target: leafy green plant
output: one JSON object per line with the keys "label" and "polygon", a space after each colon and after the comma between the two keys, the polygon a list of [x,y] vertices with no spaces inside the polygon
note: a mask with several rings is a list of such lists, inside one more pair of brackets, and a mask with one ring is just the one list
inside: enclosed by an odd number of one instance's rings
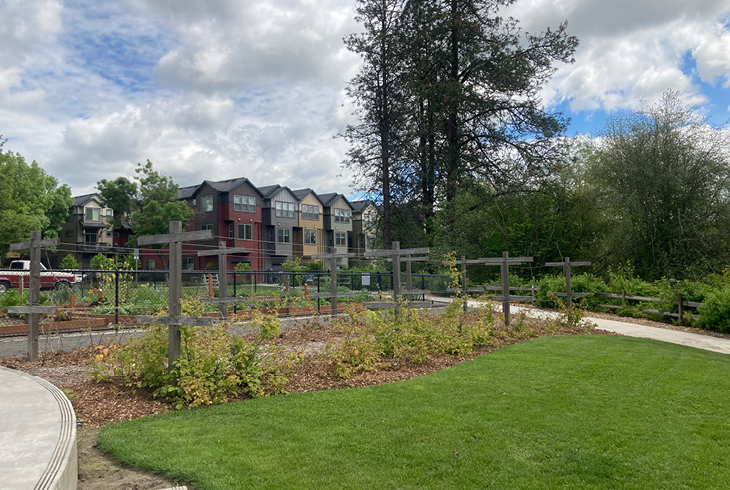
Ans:
{"label": "leafy green plant", "polygon": [[698,310],[697,322],[703,328],[720,332],[730,332],[730,285],[726,287],[712,291],[707,297]]}
{"label": "leafy green plant", "polygon": [[60,263],[59,267],[62,269],[78,269],[78,263],[75,257],[71,254],[67,254],[62,260]]}
{"label": "leafy green plant", "polygon": [[[253,324],[259,328],[260,335],[249,342],[242,337],[228,334],[226,325],[211,327],[197,327],[181,326],[181,355],[172,369],[168,370],[168,326],[153,324],[146,327],[142,336],[129,339],[123,344],[100,348],[90,367],[90,372],[97,381],[104,381],[115,377],[120,379],[128,386],[152,389],[154,395],[171,403],[177,408],[203,406],[228,402],[231,397],[248,396],[256,397],[281,392],[288,381],[287,374],[292,365],[302,358],[297,352],[285,355],[273,340],[279,330],[278,320],[275,315],[268,315],[258,312]],[[193,301],[182,301],[183,315],[200,315],[203,311],[202,303]]]}

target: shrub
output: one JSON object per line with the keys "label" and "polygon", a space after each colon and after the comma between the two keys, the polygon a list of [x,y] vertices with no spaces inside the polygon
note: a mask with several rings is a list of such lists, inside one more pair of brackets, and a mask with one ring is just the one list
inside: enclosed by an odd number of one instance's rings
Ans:
{"label": "shrub", "polygon": [[63,269],[78,269],[78,263],[75,257],[71,254],[67,254],[62,260],[60,263],[60,268]]}
{"label": "shrub", "polygon": [[[90,372],[98,382],[118,377],[128,386],[152,389],[153,395],[171,403],[177,408],[202,406],[227,402],[231,397],[246,396],[256,397],[281,392],[288,381],[286,371],[302,357],[296,353],[285,355],[272,339],[279,331],[278,319],[271,315],[265,315],[259,312],[254,318],[253,324],[258,327],[260,335],[254,340],[248,341],[242,337],[228,334],[226,326],[206,327],[181,326],[181,354],[173,370],[168,370],[167,362],[168,350],[168,326],[153,324],[146,327],[142,336],[129,339],[123,344],[101,349],[91,363]],[[195,305],[183,305],[184,314],[194,313]]]}
{"label": "shrub", "polygon": [[707,297],[698,310],[698,324],[703,328],[720,332],[730,332],[730,286],[725,286],[724,288],[713,290]]}

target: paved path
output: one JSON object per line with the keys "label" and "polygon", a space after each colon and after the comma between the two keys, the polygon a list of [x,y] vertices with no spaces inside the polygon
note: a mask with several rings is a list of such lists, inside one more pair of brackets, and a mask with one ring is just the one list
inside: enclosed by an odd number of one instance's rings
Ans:
{"label": "paved path", "polygon": [[77,488],[76,420],[71,403],[59,389],[44,380],[21,372],[0,367],[0,488],[7,490],[72,490]]}
{"label": "paved path", "polygon": [[[647,338],[726,354],[730,354],[730,339],[720,338],[706,335],[641,325],[625,322],[590,317],[590,314],[586,317],[600,329],[618,333],[622,335],[634,337]],[[533,308],[512,305],[510,309],[514,312],[524,311],[529,316],[537,318],[546,317],[555,317],[559,313],[541,310]],[[475,308],[483,305],[483,303],[469,300],[468,305]],[[496,303],[495,308],[501,311],[501,304]],[[440,301],[449,301],[449,298],[439,298]]]}

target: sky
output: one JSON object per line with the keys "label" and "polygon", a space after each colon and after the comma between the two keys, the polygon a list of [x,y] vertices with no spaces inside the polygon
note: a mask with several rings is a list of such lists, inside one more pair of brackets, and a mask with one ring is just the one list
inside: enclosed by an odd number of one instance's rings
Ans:
{"label": "sky", "polygon": [[[244,176],[259,186],[275,184],[353,195],[351,172],[341,167],[348,145],[336,135],[355,120],[344,86],[358,71],[359,58],[346,50],[341,38],[358,30],[351,0],[0,0],[0,133],[8,140],[3,150],[17,152],[72,188],[74,196],[93,192],[97,181],[123,175],[132,178],[136,164],[148,160],[182,186]],[[636,108],[640,100],[653,103],[668,89],[681,92],[686,103],[696,105],[717,126],[730,121],[730,0],[518,0],[499,14],[516,18],[526,32],[537,33],[568,20],[568,32],[581,40],[573,64],[561,65],[540,94],[546,109],[562,111],[571,121],[569,134],[596,134],[608,116]]]}

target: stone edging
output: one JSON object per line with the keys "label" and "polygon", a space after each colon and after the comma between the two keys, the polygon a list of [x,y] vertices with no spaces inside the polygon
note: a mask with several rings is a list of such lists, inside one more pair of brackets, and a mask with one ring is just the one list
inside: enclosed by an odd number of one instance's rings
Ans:
{"label": "stone edging", "polygon": [[55,386],[43,379],[17,370],[0,367],[2,369],[17,375],[23,376],[35,382],[51,393],[57,403],[61,418],[59,435],[51,457],[46,468],[39,478],[32,490],[73,490],[77,488],[77,482],[78,478],[76,419],[72,404],[65,394]]}

